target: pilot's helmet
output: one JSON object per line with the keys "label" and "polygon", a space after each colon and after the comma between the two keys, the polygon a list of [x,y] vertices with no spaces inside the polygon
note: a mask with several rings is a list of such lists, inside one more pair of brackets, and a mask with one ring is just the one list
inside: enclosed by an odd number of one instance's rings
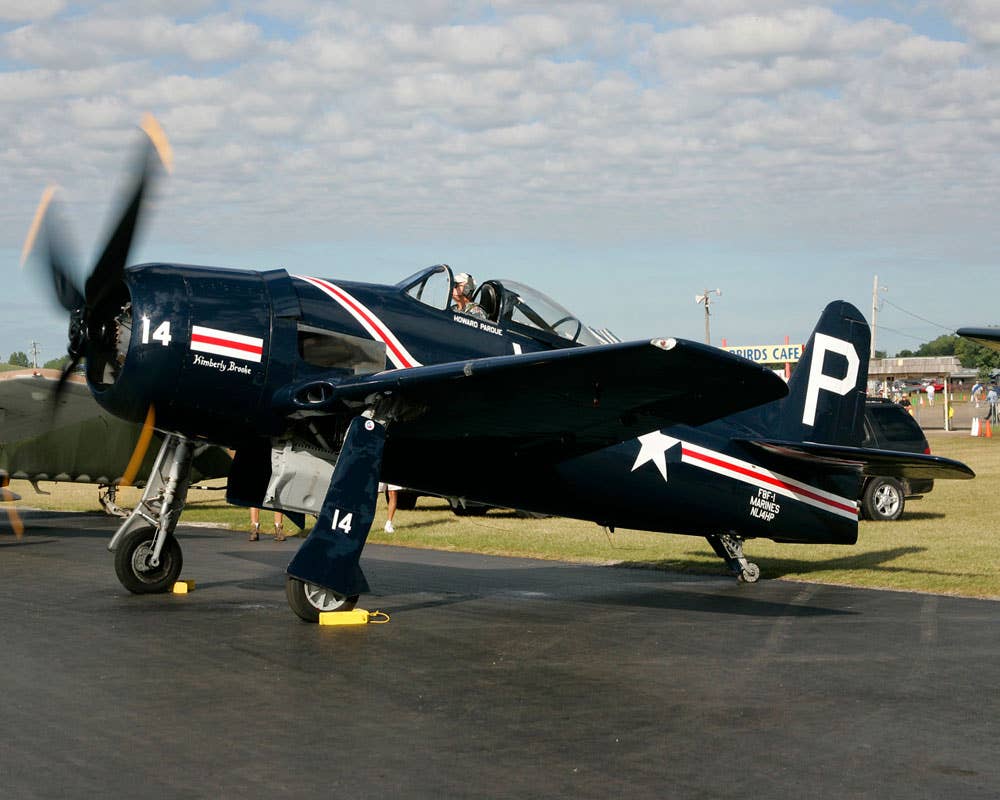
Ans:
{"label": "pilot's helmet", "polygon": [[463,272],[454,275],[454,284],[464,284],[463,295],[471,298],[475,291],[476,287],[474,278],[468,273]]}

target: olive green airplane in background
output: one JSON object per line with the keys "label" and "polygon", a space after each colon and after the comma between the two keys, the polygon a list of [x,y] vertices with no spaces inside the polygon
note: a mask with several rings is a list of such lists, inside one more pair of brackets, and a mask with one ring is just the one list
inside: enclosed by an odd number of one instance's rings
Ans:
{"label": "olive green airplane in background", "polygon": [[[54,401],[54,389],[60,377],[59,370],[26,369],[0,372],[0,502],[21,499],[6,487],[7,479],[26,479],[40,494],[39,481],[56,481],[97,484],[101,505],[108,514],[125,515],[115,502],[117,490],[141,435],[142,425],[124,421],[109,414],[96,403],[82,377],[73,376],[66,383],[58,401]],[[206,445],[195,452],[193,477],[195,481],[228,476],[231,459],[223,448]],[[163,439],[154,434],[152,446],[146,449],[134,483],[143,486]]]}

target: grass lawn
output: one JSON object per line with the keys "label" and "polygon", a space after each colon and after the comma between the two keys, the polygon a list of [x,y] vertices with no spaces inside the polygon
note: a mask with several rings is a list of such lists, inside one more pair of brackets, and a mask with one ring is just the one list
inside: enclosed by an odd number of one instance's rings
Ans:
{"label": "grass lawn", "polygon": [[[753,539],[744,546],[748,557],[761,567],[762,577],[995,598],[1000,598],[1000,540],[996,537],[1000,510],[1000,440],[972,438],[966,433],[927,432],[934,453],[966,461],[978,474],[972,481],[939,481],[930,495],[907,504],[903,519],[892,523],[862,522],[857,546],[788,545]],[[384,535],[385,505],[382,501],[369,541],[408,546],[606,564],[622,563],[637,567],[706,574],[727,575],[726,568],[702,538],[620,530],[610,537],[595,524],[560,518],[524,519],[509,511],[494,510],[481,517],[456,517],[442,500],[422,498],[414,511],[397,511],[395,535]],[[52,495],[37,495],[26,482],[14,481],[10,488],[23,496],[25,506],[71,510],[99,510],[96,487],[70,484],[42,484]],[[192,491],[182,521],[218,524],[242,533],[248,526],[248,511],[227,506],[223,492]],[[118,503],[133,506],[139,494],[137,490],[122,490]],[[271,524],[270,512],[263,512],[262,529]]]}

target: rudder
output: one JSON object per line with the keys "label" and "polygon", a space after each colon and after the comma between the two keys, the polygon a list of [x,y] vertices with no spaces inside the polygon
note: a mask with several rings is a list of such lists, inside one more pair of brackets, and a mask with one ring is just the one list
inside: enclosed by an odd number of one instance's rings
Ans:
{"label": "rudder", "polygon": [[791,441],[808,441],[827,444],[859,446],[862,440],[871,335],[867,321],[856,307],[844,301],[834,301],[825,308],[789,381],[789,395],[779,402],[778,437]]}

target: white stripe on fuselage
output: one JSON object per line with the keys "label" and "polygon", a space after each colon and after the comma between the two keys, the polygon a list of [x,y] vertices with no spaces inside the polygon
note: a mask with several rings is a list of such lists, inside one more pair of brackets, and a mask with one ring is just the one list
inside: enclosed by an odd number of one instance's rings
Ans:
{"label": "white stripe on fuselage", "polygon": [[856,499],[848,499],[808,485],[784,475],[770,471],[754,464],[705,447],[664,435],[659,430],[638,437],[641,447],[631,471],[633,471],[652,460],[667,482],[666,452],[677,445],[681,445],[681,462],[784,496],[843,517],[856,520],[858,516],[858,504]]}
{"label": "white stripe on fuselage", "polygon": [[386,345],[386,353],[391,362],[398,368],[416,367],[422,365],[405,347],[386,324],[372,311],[351,294],[329,281],[306,276],[293,276],[312,285],[334,300],[350,314],[376,341],[380,341]]}

